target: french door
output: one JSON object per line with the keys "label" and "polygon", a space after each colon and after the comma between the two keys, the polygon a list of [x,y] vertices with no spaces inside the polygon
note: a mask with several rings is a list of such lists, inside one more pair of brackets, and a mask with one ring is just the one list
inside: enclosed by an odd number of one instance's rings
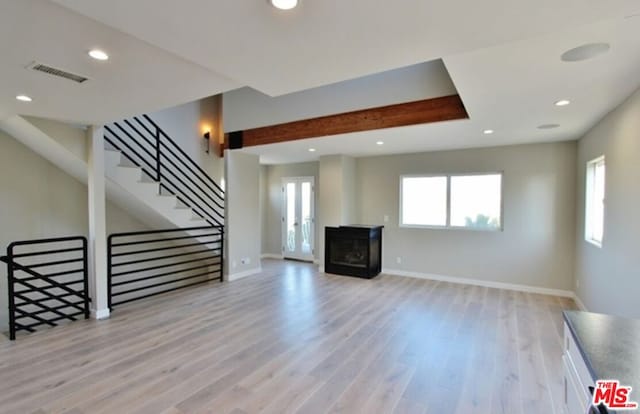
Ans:
{"label": "french door", "polygon": [[314,177],[286,177],[282,179],[282,249],[284,258],[310,261],[314,260],[315,218]]}

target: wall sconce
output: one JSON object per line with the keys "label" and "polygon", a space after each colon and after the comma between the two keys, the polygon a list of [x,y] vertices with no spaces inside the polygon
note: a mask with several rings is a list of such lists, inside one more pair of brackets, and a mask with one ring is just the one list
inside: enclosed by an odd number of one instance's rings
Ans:
{"label": "wall sconce", "polygon": [[209,154],[209,150],[210,146],[209,147],[210,137],[210,131],[208,131],[204,133],[203,137],[205,141],[205,151],[208,155]]}

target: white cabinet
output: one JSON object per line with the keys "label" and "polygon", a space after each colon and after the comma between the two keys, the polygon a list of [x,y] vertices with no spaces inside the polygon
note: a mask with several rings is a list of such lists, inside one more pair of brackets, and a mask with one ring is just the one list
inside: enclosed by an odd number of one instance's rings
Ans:
{"label": "white cabinet", "polygon": [[594,382],[587,368],[587,366],[566,323],[564,329],[564,347],[563,358],[564,380],[564,408],[566,414],[582,414],[587,413],[591,400],[591,394],[588,387],[594,387]]}

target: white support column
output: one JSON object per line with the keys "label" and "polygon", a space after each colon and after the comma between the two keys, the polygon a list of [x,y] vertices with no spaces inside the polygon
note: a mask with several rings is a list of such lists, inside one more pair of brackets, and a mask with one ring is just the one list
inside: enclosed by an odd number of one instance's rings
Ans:
{"label": "white support column", "polygon": [[109,317],[107,278],[107,244],[105,207],[105,177],[104,128],[100,126],[92,126],[88,132],[89,143],[88,148],[88,198],[89,238],[88,242],[89,264],[89,285],[92,301],[91,305],[93,318],[104,319]]}

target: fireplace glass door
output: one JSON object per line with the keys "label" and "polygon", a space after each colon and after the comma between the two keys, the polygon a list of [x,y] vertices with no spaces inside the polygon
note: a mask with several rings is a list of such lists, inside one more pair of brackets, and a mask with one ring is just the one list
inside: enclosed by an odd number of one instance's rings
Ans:
{"label": "fireplace glass door", "polygon": [[314,212],[314,177],[296,177],[294,178],[283,178],[282,193],[283,193],[282,208],[282,245],[283,256],[286,258],[309,261],[314,260],[314,229],[315,225]]}

